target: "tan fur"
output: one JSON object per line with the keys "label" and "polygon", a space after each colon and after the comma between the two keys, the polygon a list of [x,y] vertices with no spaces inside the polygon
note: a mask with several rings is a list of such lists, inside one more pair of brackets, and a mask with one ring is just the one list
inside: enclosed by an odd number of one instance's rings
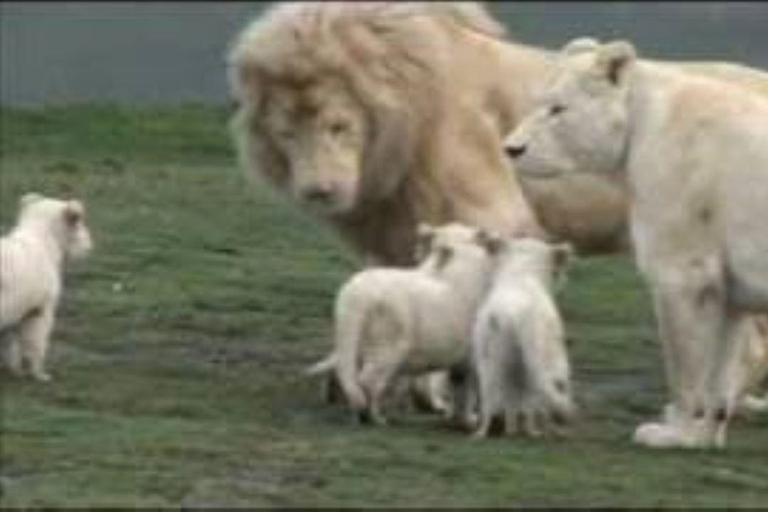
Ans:
{"label": "tan fur", "polygon": [[[495,49],[483,51],[481,67],[470,48],[495,40],[501,28],[477,6],[441,4],[349,4],[304,3],[278,6],[244,30],[230,52],[232,83],[242,107],[233,122],[233,130],[246,169],[274,185],[301,204],[309,206],[339,230],[346,240],[369,261],[391,264],[413,263],[414,232],[418,222],[444,223],[458,221],[508,234],[539,234],[539,229],[501,150],[501,133],[485,107],[495,110],[492,98],[499,93]],[[312,136],[325,127],[324,117],[349,117],[357,142],[337,151]],[[339,198],[332,205],[307,205],[299,188],[308,182],[335,185]],[[303,140],[300,149],[274,142],[281,123]]]}

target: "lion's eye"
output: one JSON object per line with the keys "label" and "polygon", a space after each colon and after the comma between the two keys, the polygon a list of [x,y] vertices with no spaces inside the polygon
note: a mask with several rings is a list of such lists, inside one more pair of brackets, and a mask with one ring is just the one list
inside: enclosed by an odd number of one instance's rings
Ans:
{"label": "lion's eye", "polygon": [[335,121],[329,125],[329,131],[333,136],[337,136],[347,132],[349,128],[349,124],[343,121]]}
{"label": "lion's eye", "polygon": [[276,134],[278,138],[285,140],[289,140],[293,138],[294,136],[294,131],[286,128],[285,129],[281,129],[277,130]]}
{"label": "lion's eye", "polygon": [[556,104],[551,106],[549,110],[549,115],[554,116],[558,115],[562,113],[567,109],[565,105],[560,104]]}

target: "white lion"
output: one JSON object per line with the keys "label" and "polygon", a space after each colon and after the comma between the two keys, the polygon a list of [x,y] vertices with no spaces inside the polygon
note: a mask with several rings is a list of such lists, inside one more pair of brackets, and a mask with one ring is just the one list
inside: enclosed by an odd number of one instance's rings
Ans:
{"label": "white lion", "polygon": [[551,245],[535,239],[517,239],[503,242],[498,254],[498,264],[492,289],[480,308],[473,328],[471,368],[479,392],[480,420],[475,436],[484,438],[503,425],[506,433],[511,434],[521,430],[528,435],[536,435],[549,430],[553,423],[564,424],[572,418],[575,409],[572,398],[570,368],[564,337],[564,326],[553,297],[556,285],[560,282],[573,251],[569,244]]}
{"label": "white lion", "polygon": [[640,425],[635,434],[635,442],[650,446],[725,446],[727,422],[736,404],[736,391],[731,382],[743,337],[734,336],[746,314],[768,314],[768,198],[768,101],[748,90],[721,81],[682,72],[672,66],[637,59],[633,45],[620,41],[602,45],[579,40],[565,46],[558,71],[539,106],[506,141],[507,150],[515,159],[518,171],[546,177],[586,170],[599,173],[623,173],[631,196],[631,229],[636,261],[651,287],[664,348],[667,378],[672,401],[663,422]]}
{"label": "white lion", "polygon": [[481,229],[454,223],[435,228],[420,224],[419,238],[428,238],[429,253],[422,263],[416,268],[377,267],[358,272],[340,289],[335,306],[335,348],[331,355],[308,370],[310,374],[334,369],[349,406],[365,421],[372,420],[378,424],[387,423],[381,408],[383,398],[398,377],[404,375],[419,375],[438,370],[450,371],[454,402],[453,419],[464,425],[468,424],[468,409],[466,377],[472,324],[480,301],[489,288],[494,266],[493,254],[501,242],[500,238]]}
{"label": "white lion", "polygon": [[76,200],[65,201],[46,197],[35,193],[28,193],[20,198],[20,210],[16,226],[9,234],[0,239],[0,333],[7,337],[7,361],[10,371],[17,375],[24,374],[23,362],[28,363],[31,376],[40,381],[48,381],[51,377],[45,370],[45,359],[61,291],[63,269],[68,260],[85,257],[92,248],[91,236],[85,221],[85,211],[81,202]]}

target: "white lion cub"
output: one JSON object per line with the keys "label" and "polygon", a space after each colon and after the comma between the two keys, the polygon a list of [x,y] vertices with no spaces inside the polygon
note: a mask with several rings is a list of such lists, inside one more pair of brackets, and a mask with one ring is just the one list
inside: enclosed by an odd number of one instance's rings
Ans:
{"label": "white lion cub", "polygon": [[61,292],[63,267],[68,260],[83,257],[89,253],[92,247],[92,240],[84,218],[85,212],[82,203],[76,200],[67,201],[50,198],[34,193],[22,195],[17,223],[13,230],[0,240],[0,334],[7,338],[6,358],[10,371],[18,376],[24,373],[24,362],[28,363],[31,376],[40,381],[48,381],[52,377],[45,371],[44,364],[57,306]]}
{"label": "white lion cub", "polygon": [[573,415],[574,407],[571,395],[570,368],[564,337],[563,323],[553,298],[554,288],[561,279],[574,251],[569,244],[551,245],[535,239],[504,240],[497,256],[499,260],[492,289],[480,308],[474,326],[472,340],[472,367],[479,393],[480,409],[480,421],[474,436],[485,437],[503,426],[507,435],[521,430],[528,435],[537,435],[551,426],[551,419],[560,424],[567,422]]}
{"label": "white lion cub", "polygon": [[349,405],[364,420],[382,424],[386,422],[381,407],[383,398],[398,377],[409,375],[414,376],[440,370],[450,371],[454,401],[453,420],[466,425],[468,421],[467,378],[471,329],[479,304],[489,288],[494,266],[494,254],[501,239],[480,229],[457,224],[450,224],[435,228],[421,224],[418,235],[429,248],[427,258],[416,268],[370,268],[356,274],[340,289],[335,306],[335,350],[331,355],[311,368],[308,373],[320,373],[334,368]]}

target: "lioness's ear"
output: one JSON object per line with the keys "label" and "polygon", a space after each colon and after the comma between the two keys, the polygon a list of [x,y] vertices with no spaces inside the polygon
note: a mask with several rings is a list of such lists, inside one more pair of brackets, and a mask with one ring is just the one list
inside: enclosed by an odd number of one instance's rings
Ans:
{"label": "lioness's ear", "polygon": [[599,48],[596,63],[597,68],[601,75],[605,77],[611,84],[616,85],[623,83],[627,73],[636,59],[636,51],[633,45],[627,41],[620,40],[605,44]]}
{"label": "lioness's ear", "polygon": [[589,37],[580,37],[572,40],[565,45],[562,50],[562,55],[570,56],[590,51],[594,51],[601,45],[597,39]]}
{"label": "lioness's ear", "polygon": [[19,203],[20,207],[24,207],[28,205],[41,200],[44,199],[44,196],[40,194],[35,192],[30,192],[32,193],[27,193],[21,196]]}
{"label": "lioness's ear", "polygon": [[482,229],[478,229],[475,236],[475,242],[487,250],[489,254],[496,254],[501,250],[504,244],[504,240],[499,234]]}

